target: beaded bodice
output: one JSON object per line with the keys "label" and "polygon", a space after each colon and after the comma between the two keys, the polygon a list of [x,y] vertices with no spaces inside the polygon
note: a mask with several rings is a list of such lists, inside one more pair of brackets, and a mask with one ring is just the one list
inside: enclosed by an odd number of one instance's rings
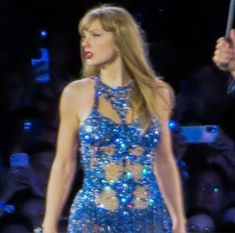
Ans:
{"label": "beaded bodice", "polygon": [[[86,192],[86,197],[91,200],[94,200],[96,205],[107,210],[113,211],[136,208],[139,209],[145,209],[154,204],[155,200],[159,195],[158,190],[153,170],[153,160],[156,153],[156,147],[160,137],[160,125],[157,118],[152,118],[150,123],[147,129],[143,129],[138,119],[133,120],[130,124],[126,122],[126,115],[131,108],[131,104],[128,98],[135,84],[134,82],[126,86],[122,87],[113,88],[103,83],[99,77],[95,77],[95,96],[94,105],[88,118],[80,124],[80,131],[81,153],[82,157],[81,162],[83,167],[85,179],[82,190]],[[113,109],[117,112],[120,117],[120,124],[114,121],[99,111],[99,104],[101,99],[109,102]]]}
{"label": "beaded bodice", "polygon": [[147,126],[143,126],[138,118],[132,119],[132,107],[129,97],[136,85],[133,81],[127,86],[112,88],[101,81],[99,77],[94,77],[95,91],[94,104],[89,115],[85,120],[81,122],[79,135],[81,147],[81,162],[84,173],[84,180],[83,185],[74,199],[70,212],[68,233],[160,233],[172,233],[172,221],[159,188],[154,170],[154,165],[156,154],[156,150],[160,137],[161,132],[160,123],[158,119],[154,117],[151,118]]}

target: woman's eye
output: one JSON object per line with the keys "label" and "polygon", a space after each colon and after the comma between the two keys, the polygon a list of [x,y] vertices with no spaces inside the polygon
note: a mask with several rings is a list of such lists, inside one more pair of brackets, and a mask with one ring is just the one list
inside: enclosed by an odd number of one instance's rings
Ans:
{"label": "woman's eye", "polygon": [[102,35],[99,34],[93,34],[93,37],[98,37]]}

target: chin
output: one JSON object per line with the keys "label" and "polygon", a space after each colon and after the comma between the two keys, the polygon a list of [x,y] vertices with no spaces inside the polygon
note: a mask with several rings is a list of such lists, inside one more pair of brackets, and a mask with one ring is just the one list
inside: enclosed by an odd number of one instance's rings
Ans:
{"label": "chin", "polygon": [[96,68],[101,68],[103,66],[101,65],[98,63],[99,64],[96,63],[90,62],[92,63],[87,63],[88,66]]}

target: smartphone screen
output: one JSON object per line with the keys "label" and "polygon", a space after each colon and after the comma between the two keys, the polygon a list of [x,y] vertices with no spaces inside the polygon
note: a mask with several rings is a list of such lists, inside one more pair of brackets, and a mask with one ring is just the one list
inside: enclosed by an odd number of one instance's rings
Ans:
{"label": "smartphone screen", "polygon": [[215,141],[217,139],[219,130],[219,126],[217,125],[198,125],[196,126],[183,126],[180,128],[180,132],[186,139],[186,143],[190,143],[194,144],[199,143],[211,143]]}
{"label": "smartphone screen", "polygon": [[27,153],[14,153],[10,155],[10,166],[13,167],[17,166],[26,167],[29,165],[29,157]]}

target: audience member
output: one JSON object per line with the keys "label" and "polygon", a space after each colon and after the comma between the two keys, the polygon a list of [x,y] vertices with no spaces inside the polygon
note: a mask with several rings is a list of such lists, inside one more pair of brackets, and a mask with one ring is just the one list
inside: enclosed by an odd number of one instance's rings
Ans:
{"label": "audience member", "polygon": [[42,195],[43,197],[46,191],[46,188],[49,177],[49,172],[51,168],[52,163],[54,159],[54,145],[49,143],[45,141],[32,146],[33,147],[26,148],[26,150],[30,155],[31,162],[33,171],[36,177],[37,181],[37,185],[40,191],[43,195]]}
{"label": "audience member", "polygon": [[208,155],[207,158],[207,162],[211,164],[211,163],[216,164],[224,169],[225,172],[231,181],[235,184],[235,155],[235,145],[233,140],[228,136],[224,133],[222,129],[220,129],[219,132],[218,136],[216,140],[213,144],[210,145],[211,151]]}
{"label": "audience member", "polygon": [[201,168],[191,173],[190,182],[188,187],[189,197],[189,204],[188,202],[189,209],[194,208],[204,208],[212,213],[213,217],[217,220],[219,217],[222,210],[230,201],[228,197],[229,191],[229,187],[228,179],[224,171],[221,167],[214,165],[216,164],[204,165],[202,164]]}
{"label": "audience member", "polygon": [[1,112],[6,114],[11,111],[13,111],[20,107],[27,105],[28,102],[30,97],[30,88],[32,83],[31,82],[28,72],[22,69],[12,67],[5,71],[6,72],[1,73],[0,81],[0,85],[1,97],[0,106]]}
{"label": "audience member", "polygon": [[40,225],[41,225],[43,216],[45,209],[45,202],[44,198],[38,197],[32,197],[34,196],[30,197],[24,202],[19,206],[19,211],[18,209],[19,214],[29,220],[29,221],[33,228],[34,229]]}
{"label": "audience member", "polygon": [[188,211],[187,216],[187,225],[188,233],[214,233],[216,229],[216,225],[214,220],[213,217],[210,212],[205,209],[201,208],[196,208]]}
{"label": "audience member", "polygon": [[[0,196],[0,201],[5,202],[3,203],[16,202],[18,205],[18,197],[21,193],[22,196],[25,192],[27,192],[34,196],[43,198],[45,195],[49,172],[52,162],[54,158],[54,149],[53,145],[46,143],[42,143],[35,145],[25,150],[29,153],[22,152],[13,153],[11,157],[10,167],[7,173],[4,185],[2,186]],[[14,161],[13,161],[12,157],[14,155]],[[25,157],[27,154],[27,160]]]}
{"label": "audience member", "polygon": [[187,88],[184,88],[178,96],[176,100],[175,117],[181,125],[196,124],[219,124],[222,115],[224,111],[228,108],[229,102],[226,95],[227,81],[225,75],[213,66],[213,65],[209,64],[196,71],[188,78],[188,83]]}

